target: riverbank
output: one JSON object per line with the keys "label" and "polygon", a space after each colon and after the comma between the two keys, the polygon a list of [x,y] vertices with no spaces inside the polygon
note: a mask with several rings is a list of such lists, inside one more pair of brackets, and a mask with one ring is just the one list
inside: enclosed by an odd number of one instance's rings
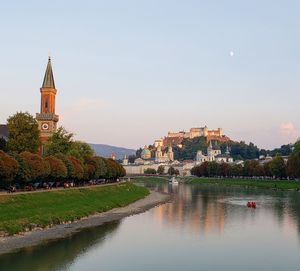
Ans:
{"label": "riverbank", "polygon": [[44,193],[30,193],[3,195],[0,196],[0,236],[16,234],[20,232],[29,231],[37,227],[44,228],[65,222],[77,220],[97,212],[104,212],[114,208],[125,206],[139,199],[146,197],[150,192],[145,188],[136,186],[130,183],[124,183],[101,187],[77,188],[43,192]]}
{"label": "riverbank", "polygon": [[125,217],[143,212],[155,206],[166,202],[170,200],[170,196],[162,193],[151,191],[147,196],[132,203],[124,207],[115,208],[105,212],[95,214],[70,223],[60,224],[45,229],[37,228],[32,231],[12,236],[8,236],[0,238],[0,254],[9,253],[22,248],[35,246],[47,241],[63,238],[65,238],[85,228],[93,227],[101,225],[104,223],[119,220]]}
{"label": "riverbank", "polygon": [[300,183],[299,181],[277,180],[270,180],[240,179],[226,178],[222,179],[210,178],[204,178],[188,177],[190,178],[186,178],[185,183],[190,184],[212,184],[230,186],[234,186],[253,187],[267,189],[292,190],[300,190]]}

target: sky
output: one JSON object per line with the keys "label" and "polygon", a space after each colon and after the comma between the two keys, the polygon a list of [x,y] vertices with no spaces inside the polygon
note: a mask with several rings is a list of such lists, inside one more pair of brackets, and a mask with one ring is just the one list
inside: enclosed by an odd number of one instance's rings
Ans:
{"label": "sky", "polygon": [[192,127],[202,127],[206,125],[211,129],[222,127],[226,135],[237,141],[253,142],[261,148],[272,148],[293,142],[300,136],[300,34],[300,1],[253,0],[249,1],[242,0],[178,1],[165,0],[107,1],[55,1],[21,1],[11,0],[0,3],[0,123],[5,123],[8,117],[18,111],[27,111],[32,114],[38,113],[40,104],[40,91],[49,53],[51,57],[57,92],[56,113],[60,115],[59,125],[76,134],[76,139],[92,143],[99,143],[134,148],[149,144],[166,135],[168,131],[188,130]]}

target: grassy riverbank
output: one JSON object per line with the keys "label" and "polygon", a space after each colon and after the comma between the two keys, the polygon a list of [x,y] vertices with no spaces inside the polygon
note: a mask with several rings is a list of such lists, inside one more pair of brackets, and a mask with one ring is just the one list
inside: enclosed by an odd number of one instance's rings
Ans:
{"label": "grassy riverbank", "polygon": [[235,186],[254,187],[268,189],[296,190],[300,189],[300,182],[298,181],[289,181],[285,180],[281,181],[271,180],[262,180],[234,179],[225,179],[203,178],[188,178],[185,183],[192,184],[213,184],[229,186]]}
{"label": "grassy riverbank", "polygon": [[132,177],[131,180],[136,183],[148,183],[152,184],[167,183],[169,180],[169,178],[164,176],[160,177],[161,176],[140,176],[136,177]]}
{"label": "grassy riverbank", "polygon": [[17,233],[23,231],[27,228],[37,227],[43,227],[54,224],[58,224],[67,221],[72,221],[92,214],[98,212],[104,212],[117,207],[122,207],[131,203],[148,195],[149,191],[145,188],[128,183],[113,186],[84,188],[36,193],[9,195],[4,195],[0,196],[0,232],[5,232],[11,234]]}

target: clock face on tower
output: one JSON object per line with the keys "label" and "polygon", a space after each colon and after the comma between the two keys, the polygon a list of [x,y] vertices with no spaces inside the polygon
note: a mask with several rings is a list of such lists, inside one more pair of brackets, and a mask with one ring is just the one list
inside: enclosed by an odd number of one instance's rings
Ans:
{"label": "clock face on tower", "polygon": [[44,130],[48,130],[49,128],[49,124],[47,123],[42,123],[41,127],[43,131]]}

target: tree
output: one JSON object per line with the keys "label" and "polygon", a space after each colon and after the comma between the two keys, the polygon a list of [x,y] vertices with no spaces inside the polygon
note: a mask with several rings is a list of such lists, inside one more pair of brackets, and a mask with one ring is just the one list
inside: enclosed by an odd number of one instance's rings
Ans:
{"label": "tree", "polygon": [[40,144],[40,140],[39,139],[40,133],[38,128],[38,124],[34,117],[27,113],[18,112],[14,115],[9,117],[7,121],[8,128],[9,134],[8,144],[8,148],[10,151],[14,151],[18,153],[25,151],[36,153]]}
{"label": "tree", "polygon": [[216,176],[218,174],[219,170],[219,166],[217,162],[213,161],[211,162],[209,162],[208,165],[208,175],[211,177]]}
{"label": "tree", "polygon": [[7,154],[2,151],[0,151],[0,185],[3,186],[10,184],[14,179],[17,174],[19,165],[18,164],[16,160]]}
{"label": "tree", "polygon": [[129,155],[128,158],[128,162],[132,164],[133,162],[134,164],[134,162],[137,157],[134,155]]}
{"label": "tree", "polygon": [[1,137],[0,138],[0,150],[4,151],[5,153],[7,150],[7,143],[5,139]]}
{"label": "tree", "polygon": [[157,170],[157,172],[159,175],[163,175],[165,171],[165,167],[162,165],[160,165]]}
{"label": "tree", "polygon": [[219,166],[219,174],[224,177],[226,177],[231,176],[232,172],[232,168],[231,168],[230,164],[226,163],[221,163]]}
{"label": "tree", "polygon": [[68,172],[66,167],[62,160],[59,159],[53,156],[49,156],[44,159],[49,164],[50,168],[50,172],[48,176],[48,179],[58,180],[59,179],[67,177],[67,174]]}
{"label": "tree", "polygon": [[68,158],[67,156],[62,154],[63,153],[59,153],[55,155],[55,157],[61,160],[64,164],[67,170],[67,174],[66,179],[71,179],[75,175],[75,171],[73,163]]}
{"label": "tree", "polygon": [[73,156],[82,161],[84,161],[84,159],[92,157],[95,153],[94,151],[89,144],[79,141],[75,141],[71,143],[70,151],[69,149],[68,154],[68,155]]}
{"label": "tree", "polygon": [[270,170],[273,176],[277,177],[278,178],[282,178],[286,177],[286,167],[283,159],[280,155],[276,155],[278,156],[274,157],[270,163]]}
{"label": "tree", "polygon": [[85,160],[86,165],[88,166],[88,170],[90,179],[95,179],[104,178],[104,177],[106,173],[106,166],[105,162],[103,158],[98,156],[93,156],[95,157],[87,157]]}
{"label": "tree", "polygon": [[78,181],[83,179],[84,175],[84,169],[82,164],[81,161],[76,158],[72,156],[71,155],[68,159],[70,160],[73,165],[74,169],[73,175],[69,177],[71,177],[73,179]]}
{"label": "tree", "polygon": [[22,152],[20,155],[24,160],[30,171],[30,177],[31,181],[40,181],[40,179],[47,178],[50,173],[50,167],[47,161],[46,163],[43,158],[40,156],[39,155],[28,152]]}
{"label": "tree", "polygon": [[79,141],[74,141],[73,138],[73,133],[68,132],[65,128],[61,127],[59,127],[57,131],[50,137],[48,141],[45,145],[45,153],[44,151],[45,156],[55,155],[59,153],[63,154],[63,155],[75,157],[81,161],[82,163],[87,157],[91,157],[95,154],[94,151],[89,144]]}
{"label": "tree", "polygon": [[20,184],[28,182],[31,178],[31,174],[30,169],[28,165],[25,161],[20,155],[20,154],[13,152],[15,153],[11,153],[11,155],[18,163],[19,164],[18,171],[15,177],[16,182],[20,183]]}
{"label": "tree", "polygon": [[144,170],[144,174],[156,174],[156,170],[152,168],[148,168]]}
{"label": "tree", "polygon": [[300,140],[298,140],[294,145],[294,147],[293,154],[299,156],[300,158]]}
{"label": "tree", "polygon": [[287,162],[287,176],[294,179],[300,177],[300,157],[296,155],[290,155]]}
{"label": "tree", "polygon": [[174,168],[174,167],[171,166],[168,170],[168,174],[171,175],[179,175],[179,170]]}
{"label": "tree", "polygon": [[55,133],[51,136],[45,145],[45,149],[44,154],[47,156],[51,155],[55,155],[59,153],[66,155],[70,152],[73,141],[73,134],[68,132],[65,128],[61,127],[59,127]]}

